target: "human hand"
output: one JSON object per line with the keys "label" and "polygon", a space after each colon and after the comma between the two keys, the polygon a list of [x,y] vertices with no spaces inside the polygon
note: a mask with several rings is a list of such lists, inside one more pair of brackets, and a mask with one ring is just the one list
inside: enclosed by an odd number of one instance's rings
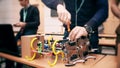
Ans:
{"label": "human hand", "polygon": [[71,21],[71,15],[66,9],[63,5],[59,4],[58,3],[57,9],[58,17],[60,21],[67,25],[67,24],[71,24],[70,19]]}
{"label": "human hand", "polygon": [[72,30],[69,35],[69,39],[73,41],[76,40],[82,36],[87,36],[88,34],[85,28],[83,27],[77,26],[73,29]]}
{"label": "human hand", "polygon": [[16,27],[25,27],[26,23],[22,22],[19,22],[13,25]]}

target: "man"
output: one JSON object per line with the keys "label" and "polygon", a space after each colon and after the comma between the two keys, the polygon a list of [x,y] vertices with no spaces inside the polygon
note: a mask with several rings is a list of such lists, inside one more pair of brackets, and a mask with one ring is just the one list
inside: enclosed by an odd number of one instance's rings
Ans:
{"label": "man", "polygon": [[[120,11],[119,4],[120,0],[111,0],[111,10],[114,15],[119,19],[120,19]],[[120,25],[119,25],[116,30],[117,37],[116,40],[116,44],[117,46],[119,42],[120,44]]]}
{"label": "man", "polygon": [[[111,0],[111,10],[114,15],[119,19],[120,19],[120,10],[119,6],[120,0]],[[120,23],[119,25],[116,29],[116,36],[117,34],[116,41],[116,50],[117,48],[116,53],[117,57],[118,56],[117,60],[118,64],[117,63],[117,68],[120,68],[120,62],[119,57],[119,53],[117,52],[119,52],[118,48],[119,50],[120,37]]]}
{"label": "man", "polygon": [[120,0],[111,0],[111,9],[114,15],[119,19],[120,17],[120,13],[119,4]]}
{"label": "man", "polygon": [[[65,7],[61,4],[60,0],[42,0],[44,4],[51,8],[52,9],[56,9],[57,11],[59,20],[62,21],[65,27],[64,39],[69,36],[70,40],[72,40],[73,41],[82,36],[86,36],[89,35],[90,42],[92,49],[95,53],[98,53],[99,52],[98,47],[98,27],[107,19],[108,15],[108,0],[64,0]],[[70,33],[67,31],[69,27],[67,27],[70,23],[70,28],[71,32]]]}
{"label": "man", "polygon": [[[29,0],[19,0],[21,6],[23,7],[20,12],[20,22],[14,24],[15,27],[20,27],[20,31],[17,33],[16,37],[16,41],[17,41],[22,37],[20,36],[27,35],[32,35],[37,33],[38,27],[40,23],[39,11],[38,8],[29,4]],[[17,68],[21,68],[22,66],[22,65],[18,63],[16,67]]]}
{"label": "man", "polygon": [[19,0],[21,6],[23,7],[20,12],[20,22],[19,22],[15,24],[13,25],[17,27],[21,27],[21,28],[17,35],[16,34],[16,39],[18,42],[18,38],[19,40],[22,35],[30,35],[38,33],[37,32],[38,27],[40,23],[40,19],[39,21],[40,17],[39,16],[39,12],[38,8],[29,4],[29,0]]}

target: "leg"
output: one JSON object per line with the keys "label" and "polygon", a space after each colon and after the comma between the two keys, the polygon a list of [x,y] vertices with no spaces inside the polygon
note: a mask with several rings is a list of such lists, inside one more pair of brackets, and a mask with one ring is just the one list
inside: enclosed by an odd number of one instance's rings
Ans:
{"label": "leg", "polygon": [[98,38],[99,40],[98,36],[98,32],[93,33],[95,34],[91,34],[90,38],[88,39],[90,39],[90,43],[91,51],[94,53],[100,53],[98,42],[99,42]]}

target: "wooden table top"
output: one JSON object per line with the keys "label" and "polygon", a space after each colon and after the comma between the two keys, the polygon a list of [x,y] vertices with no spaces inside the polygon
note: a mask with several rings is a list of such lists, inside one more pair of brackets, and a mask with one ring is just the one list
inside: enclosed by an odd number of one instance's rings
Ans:
{"label": "wooden table top", "polygon": [[48,65],[48,59],[46,57],[42,58],[37,58],[32,61],[29,61],[23,58],[13,56],[8,54],[2,53],[0,51],[0,57],[6,58],[11,60],[25,64],[31,66],[38,68],[116,68],[117,64],[116,60],[116,56],[104,55],[94,54],[95,57],[96,55],[96,60],[92,59],[87,59],[89,60],[84,63],[77,63],[75,66],[67,67],[65,65],[62,61],[58,60],[55,66],[52,67]]}

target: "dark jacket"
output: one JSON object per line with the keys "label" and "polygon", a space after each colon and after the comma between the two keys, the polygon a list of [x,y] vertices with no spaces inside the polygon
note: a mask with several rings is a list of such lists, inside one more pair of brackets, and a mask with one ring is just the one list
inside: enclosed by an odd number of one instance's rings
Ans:
{"label": "dark jacket", "polygon": [[[72,22],[70,27],[71,27],[72,30],[75,26],[83,26],[87,24],[88,26],[92,27],[92,28],[94,31],[95,32],[91,34],[90,39],[90,43],[92,46],[92,48],[98,48],[98,40],[99,42],[98,37],[98,26],[99,26],[107,19],[108,15],[108,0],[64,0],[65,5],[67,10],[70,12],[71,16],[71,22]],[[43,3],[47,6],[52,9],[56,9],[58,4],[61,4],[60,0],[42,0]],[[65,33],[64,35],[66,35]],[[79,12],[76,12],[77,11]]]}
{"label": "dark jacket", "polygon": [[[97,30],[98,26],[102,24],[106,19],[108,16],[108,0],[64,0],[65,5],[67,10],[71,13],[71,18],[72,26],[77,26],[75,25],[76,15],[77,15],[77,25],[82,26],[86,24],[87,24],[92,27],[93,27],[94,30]],[[46,5],[51,8],[54,9],[56,9],[57,5],[61,3],[60,0],[42,0],[45,4]],[[80,8],[80,9],[78,13],[79,14],[76,14],[76,10],[75,8]],[[81,3],[82,4],[81,9],[80,7]],[[82,1],[84,1],[83,5],[82,2]]]}
{"label": "dark jacket", "polygon": [[[37,31],[38,27],[40,23],[39,11],[38,8],[30,5],[27,9],[27,16],[25,21],[26,25],[24,29],[24,32],[31,31],[33,30]],[[23,14],[24,8],[22,8],[20,12],[20,21],[23,22],[24,22],[23,19]]]}
{"label": "dark jacket", "polygon": [[[40,24],[40,22],[39,11],[37,7],[31,5],[27,8],[26,12],[27,10],[27,16],[25,20],[26,26],[22,29],[20,30],[16,36],[16,40],[21,39],[19,38],[23,35],[32,35],[37,33],[38,27]],[[20,12],[20,22],[24,22],[23,19],[24,8],[22,8]]]}

